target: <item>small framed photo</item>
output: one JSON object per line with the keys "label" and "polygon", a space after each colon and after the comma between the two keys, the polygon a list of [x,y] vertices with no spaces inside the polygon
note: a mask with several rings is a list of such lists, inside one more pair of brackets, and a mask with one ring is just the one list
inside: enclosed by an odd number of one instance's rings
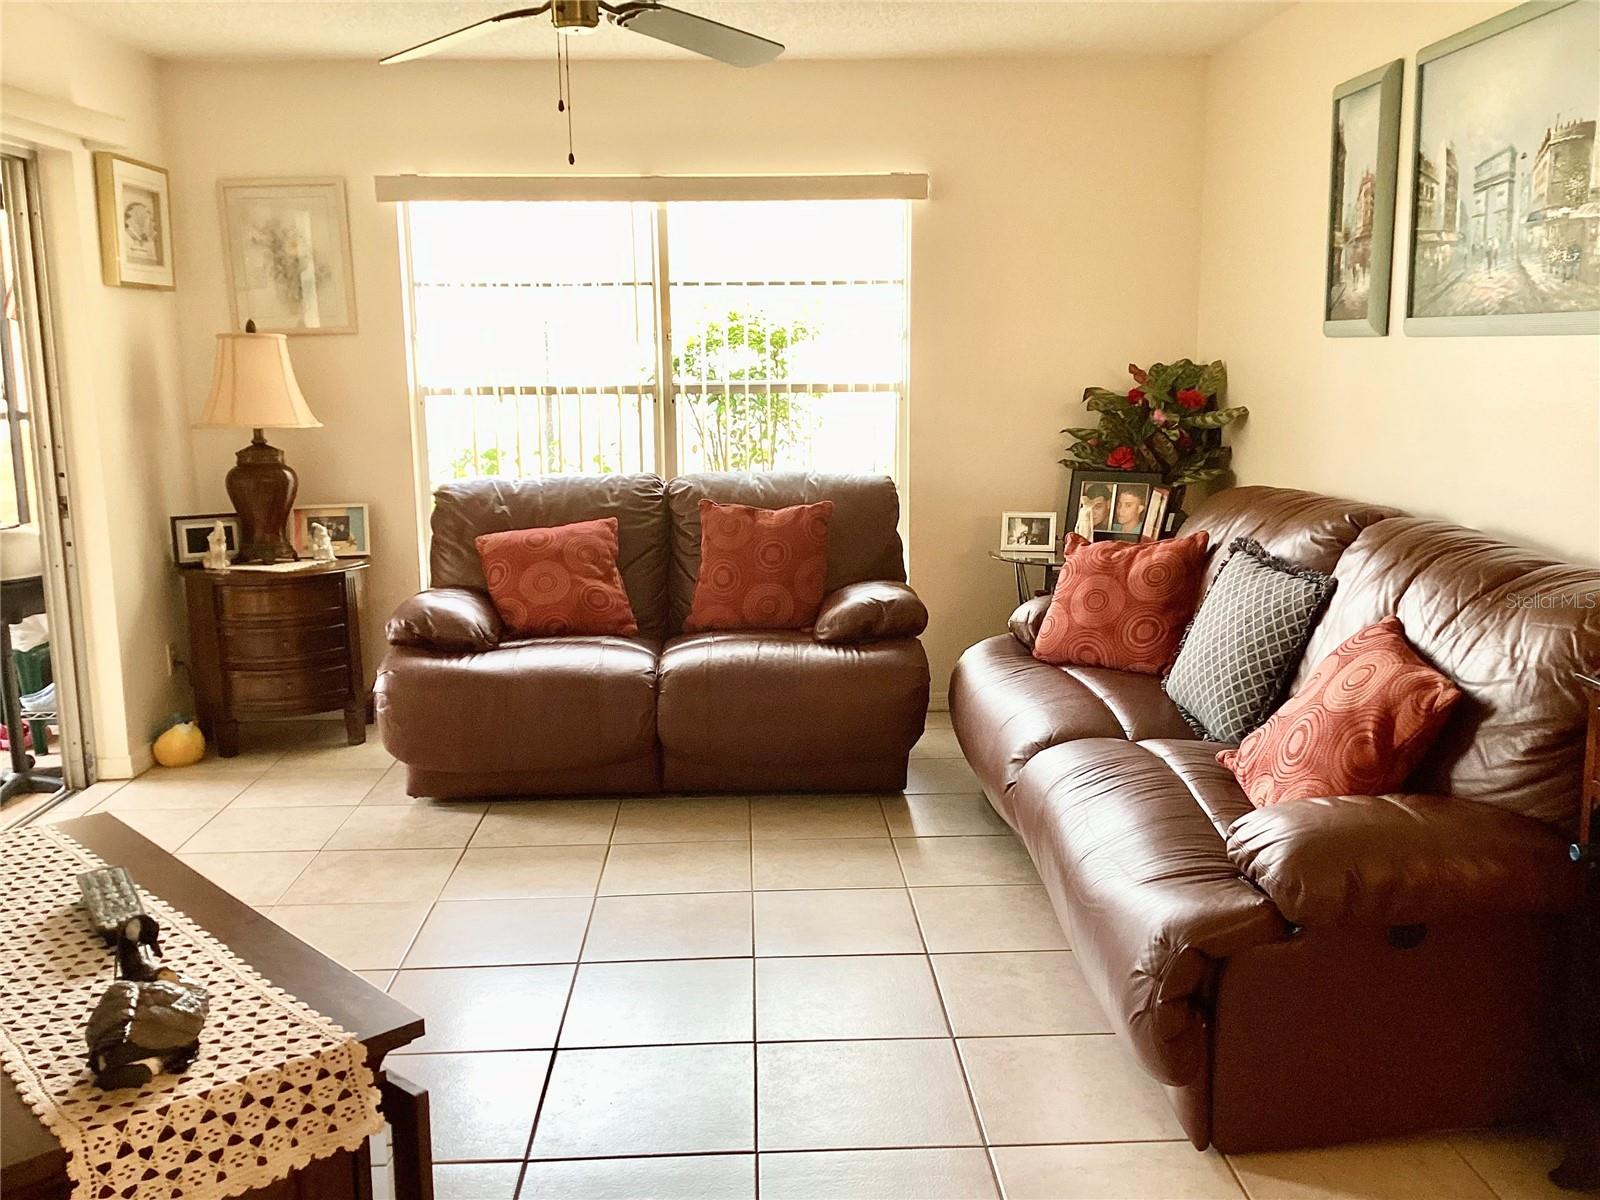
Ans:
{"label": "small framed photo", "polygon": [[1144,542],[1151,542],[1159,540],[1164,536],[1166,520],[1173,489],[1166,486],[1157,486],[1152,489],[1144,524],[1139,541]]}
{"label": "small framed photo", "polygon": [[1069,487],[1066,522],[1069,529],[1089,541],[1102,540],[1138,541],[1143,537],[1154,490],[1161,485],[1160,475],[1153,473],[1073,470]]}
{"label": "small framed photo", "polygon": [[234,328],[242,331],[251,319],[259,332],[290,334],[352,334],[357,331],[350,237],[344,179],[336,178],[225,180],[218,184],[225,244],[224,251]]}
{"label": "small framed photo", "polygon": [[291,541],[296,552],[305,558],[312,554],[311,525],[317,522],[328,530],[336,557],[365,557],[371,554],[369,510],[367,504],[337,504],[295,507],[291,521]]}
{"label": "small framed photo", "polygon": [[162,168],[108,152],[96,152],[93,157],[103,280],[109,286],[173,290],[175,285],[168,172]]}
{"label": "small framed photo", "polygon": [[178,566],[196,566],[201,564],[209,548],[209,536],[220,521],[224,531],[225,546],[230,558],[239,551],[241,534],[239,518],[234,512],[203,514],[171,517],[171,526],[174,556]]}
{"label": "small framed photo", "polygon": [[1056,551],[1056,529],[1057,515],[1053,512],[1004,512],[1001,518],[1001,553],[1047,555]]}

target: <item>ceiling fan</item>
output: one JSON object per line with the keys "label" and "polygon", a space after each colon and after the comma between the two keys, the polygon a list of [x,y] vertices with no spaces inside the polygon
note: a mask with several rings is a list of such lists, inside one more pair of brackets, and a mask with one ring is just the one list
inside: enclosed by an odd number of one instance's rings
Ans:
{"label": "ceiling fan", "polygon": [[604,0],[548,0],[536,6],[512,10],[474,23],[386,57],[380,63],[390,65],[422,58],[462,41],[488,32],[497,26],[548,14],[557,33],[586,33],[598,27],[602,12],[614,25],[734,66],[751,67],[771,61],[785,49],[781,43],[702,17],[647,0],[612,4]]}

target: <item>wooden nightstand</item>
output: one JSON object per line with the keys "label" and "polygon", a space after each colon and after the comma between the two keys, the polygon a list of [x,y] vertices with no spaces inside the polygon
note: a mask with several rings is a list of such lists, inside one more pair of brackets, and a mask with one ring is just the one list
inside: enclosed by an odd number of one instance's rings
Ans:
{"label": "wooden nightstand", "polygon": [[307,715],[341,708],[351,746],[364,742],[368,702],[361,656],[359,606],[362,575],[369,561],[350,558],[290,572],[184,570],[190,637],[190,667],[200,726],[224,758],[239,754],[239,720]]}

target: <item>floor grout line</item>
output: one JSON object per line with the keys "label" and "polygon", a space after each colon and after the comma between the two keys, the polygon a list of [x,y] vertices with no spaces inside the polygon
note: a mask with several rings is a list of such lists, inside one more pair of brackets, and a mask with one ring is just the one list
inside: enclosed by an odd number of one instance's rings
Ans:
{"label": "floor grout line", "polygon": [[[512,1045],[466,1049],[413,1050],[402,1048],[390,1053],[398,1057],[461,1056],[532,1052],[630,1050],[728,1046],[797,1045],[825,1045],[894,1042],[962,1042],[1076,1038],[1116,1038],[1115,1032],[1091,1032],[963,1035],[919,1034],[861,1036],[857,1037],[835,1036],[811,1038],[702,1039],[625,1043],[562,1045],[558,1044]],[[465,970],[494,970],[498,967],[447,968]],[[578,964],[539,964],[553,966],[573,966]]]}
{"label": "floor grout line", "polygon": [[[594,894],[590,899],[589,909],[577,951],[577,960],[573,968],[554,1037],[556,1045],[551,1052],[523,1152],[524,1165],[518,1179],[516,1192],[519,1196],[527,1172],[527,1163],[531,1158],[534,1142],[557,1067],[560,1043],[575,994],[585,947],[593,922],[594,912],[599,900],[599,887],[609,860],[610,845],[608,840],[606,852],[602,857]],[[613,836],[620,813],[620,804],[617,811],[613,814],[611,832]]]}
{"label": "floor grout line", "polygon": [[751,1027],[752,1043],[751,1054],[752,1076],[751,1113],[751,1137],[752,1151],[756,1156],[752,1166],[754,1200],[760,1200],[760,1118],[761,1114],[760,1095],[759,1005],[760,993],[759,973],[756,968],[757,958],[755,953],[756,923],[755,855],[754,814],[751,810],[750,876],[752,885],[750,893],[751,980]]}
{"label": "floor grout line", "polygon": [[[950,1042],[975,1126],[980,1137],[986,1139],[985,1125],[970,1075],[954,1029],[954,1019],[945,995],[945,988],[933,963],[921,922],[908,888],[907,902],[911,903],[924,951],[923,958],[932,980]],[[1004,1195],[997,1167],[991,1154],[985,1153],[997,1197]]]}

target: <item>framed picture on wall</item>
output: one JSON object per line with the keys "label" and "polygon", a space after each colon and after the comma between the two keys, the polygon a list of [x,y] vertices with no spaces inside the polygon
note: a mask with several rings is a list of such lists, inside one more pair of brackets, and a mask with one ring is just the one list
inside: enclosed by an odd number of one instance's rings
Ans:
{"label": "framed picture on wall", "polygon": [[1105,471],[1073,470],[1069,486],[1066,517],[1066,528],[1090,541],[1104,540],[1139,541],[1144,534],[1147,519],[1161,479],[1159,474],[1109,470]]}
{"label": "framed picture on wall", "polygon": [[341,178],[224,180],[219,185],[227,276],[234,328],[243,331],[246,322],[253,319],[259,332],[291,334],[343,334],[357,331],[354,288],[345,185]]}
{"label": "framed picture on wall", "polygon": [[1413,335],[1600,333],[1600,167],[1595,136],[1600,97],[1600,62],[1595,53],[1594,5],[1583,0],[1536,0],[1419,50],[1406,333]]}
{"label": "framed picture on wall", "polygon": [[291,520],[291,542],[296,552],[305,558],[312,554],[311,525],[319,522],[328,530],[336,557],[361,557],[371,555],[369,507],[365,504],[329,504],[294,507]]}
{"label": "framed picture on wall", "polygon": [[1324,301],[1324,333],[1330,336],[1384,336],[1388,328],[1403,61],[1397,60],[1341,84],[1333,93],[1332,163]]}
{"label": "framed picture on wall", "polygon": [[168,174],[163,168],[107,152],[95,152],[93,159],[103,281],[110,286],[172,290],[175,286]]}

